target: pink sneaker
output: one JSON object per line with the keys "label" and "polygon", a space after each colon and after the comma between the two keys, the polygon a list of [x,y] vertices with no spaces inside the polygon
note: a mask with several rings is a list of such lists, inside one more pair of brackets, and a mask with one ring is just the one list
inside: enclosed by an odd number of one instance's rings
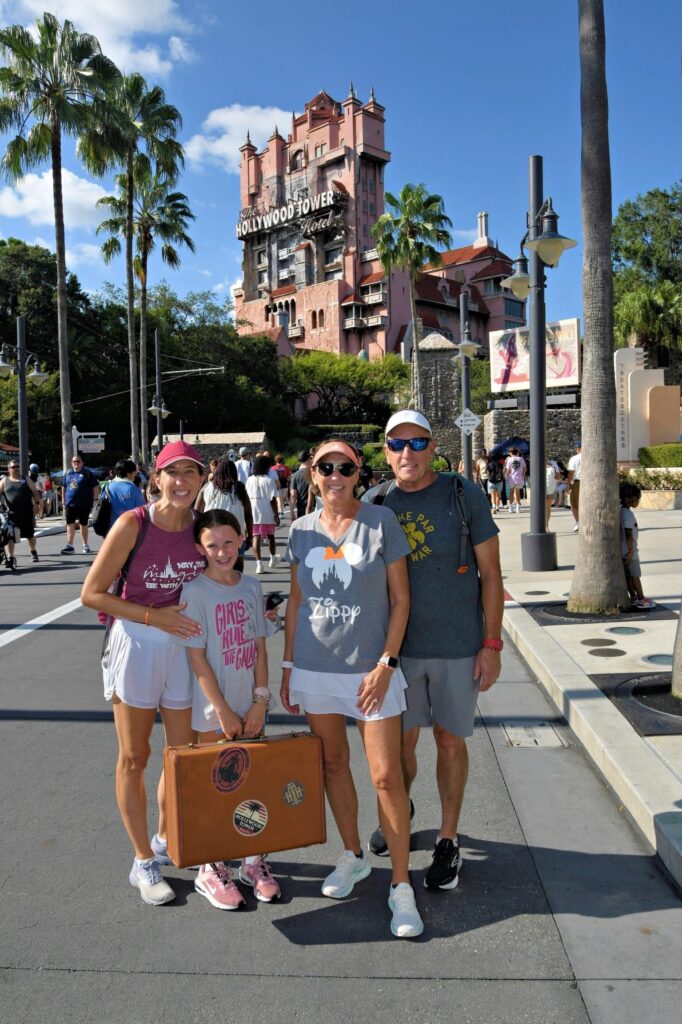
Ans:
{"label": "pink sneaker", "polygon": [[236,910],[246,901],[236,884],[232,881],[230,868],[223,862],[203,864],[199,869],[194,888],[209,901],[213,907],[223,910]]}
{"label": "pink sneaker", "polygon": [[242,861],[239,871],[239,878],[241,882],[252,887],[257,900],[265,902],[271,902],[280,898],[281,890],[276,880],[272,877],[270,868],[265,858],[261,857],[257,862],[249,863]]}

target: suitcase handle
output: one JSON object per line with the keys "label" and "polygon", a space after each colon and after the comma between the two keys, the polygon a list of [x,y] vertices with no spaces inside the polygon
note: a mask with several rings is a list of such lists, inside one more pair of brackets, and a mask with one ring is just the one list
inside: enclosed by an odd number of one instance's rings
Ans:
{"label": "suitcase handle", "polygon": [[[264,735],[257,737],[237,737],[233,740],[221,739],[214,742],[220,745],[224,745],[228,743],[238,743],[242,744],[255,743],[262,743],[267,741],[268,737]],[[310,737],[313,735],[310,731],[302,730],[304,731],[293,731],[288,735],[293,738]],[[196,744],[192,742],[185,745],[186,749],[198,749],[206,744]]]}

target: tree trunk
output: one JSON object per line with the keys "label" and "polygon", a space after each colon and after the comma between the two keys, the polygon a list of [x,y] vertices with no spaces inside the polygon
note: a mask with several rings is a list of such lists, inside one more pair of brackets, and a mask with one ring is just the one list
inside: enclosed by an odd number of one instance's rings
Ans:
{"label": "tree trunk", "polygon": [[141,257],[140,309],[139,362],[140,394],[140,439],[143,464],[148,468],[150,456],[148,430],[147,393],[147,257],[144,253]]}
{"label": "tree trunk", "polygon": [[60,386],[61,440],[63,470],[69,469],[73,452],[73,445],[71,415],[71,397],[69,359],[67,333],[67,303],[64,218],[62,184],[61,141],[61,130],[58,122],[51,125],[51,148],[57,272],[57,333]]}
{"label": "tree trunk", "polygon": [[672,694],[682,701],[682,610],[678,618],[673,654],[672,675]]}
{"label": "tree trunk", "polygon": [[134,307],[133,246],[133,195],[134,191],[133,156],[129,152],[127,162],[125,245],[126,276],[127,286],[127,322],[129,354],[131,457],[135,461],[140,459],[139,430],[139,399],[138,395],[136,345]]}
{"label": "tree trunk", "polygon": [[582,147],[581,154],[582,216],[584,246],[582,283],[584,318],[584,353],[581,414],[582,454],[580,489],[580,526],[576,564],[568,604],[570,612],[615,613],[627,605],[628,597],[620,548],[620,517],[616,452],[616,401],[613,362],[613,302],[611,236],[612,215],[603,0],[579,0]]}
{"label": "tree trunk", "polygon": [[416,312],[415,283],[410,279],[410,289],[409,293],[413,332],[412,382],[412,403],[415,409],[422,411],[420,366],[419,357],[419,329]]}

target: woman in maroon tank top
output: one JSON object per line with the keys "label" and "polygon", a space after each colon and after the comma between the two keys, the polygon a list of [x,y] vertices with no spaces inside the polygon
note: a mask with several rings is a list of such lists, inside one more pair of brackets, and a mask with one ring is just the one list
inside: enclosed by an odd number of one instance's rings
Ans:
{"label": "woman in maroon tank top", "polygon": [[[204,563],[193,542],[193,507],[204,478],[204,468],[197,450],[182,440],[165,445],[156,460],[156,478],[162,495],[156,503],[122,514],[106,537],[84,583],[81,596],[82,603],[114,619],[103,664],[105,696],[112,700],[119,750],[116,772],[116,800],[136,856],[128,880],[139,889],[144,902],[157,906],[174,899],[175,893],[163,878],[158,864],[169,864],[165,836],[164,783],[163,773],[158,787],[159,827],[151,842],[148,835],[144,773],[150,753],[150,739],[157,711],[161,714],[167,745],[192,742],[191,717],[192,683],[185,649],[174,642],[174,637],[189,638],[202,633],[199,624],[183,614],[182,585],[203,571]],[[114,594],[115,582],[132,554],[121,596]]]}

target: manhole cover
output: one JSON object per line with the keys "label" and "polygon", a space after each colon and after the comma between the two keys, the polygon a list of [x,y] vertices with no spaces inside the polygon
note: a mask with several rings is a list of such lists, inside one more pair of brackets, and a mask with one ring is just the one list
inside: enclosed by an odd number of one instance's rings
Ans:
{"label": "manhole cover", "polygon": [[609,658],[621,657],[626,655],[626,652],[617,648],[607,647],[600,647],[588,651],[589,654],[596,657]]}
{"label": "manhole cover", "polygon": [[558,748],[568,746],[556,731],[549,721],[515,721],[502,724],[510,746],[515,747]]}
{"label": "manhole cover", "polygon": [[671,666],[673,659],[672,654],[653,654],[644,656],[642,659],[645,663],[660,666]]}
{"label": "manhole cover", "polygon": [[605,630],[605,632],[620,635],[633,635],[645,633],[645,630],[634,626],[617,626],[615,627],[611,627]]}
{"label": "manhole cover", "polygon": [[616,641],[608,638],[589,638],[581,641],[581,644],[585,646],[598,647],[607,647],[616,644]]}

